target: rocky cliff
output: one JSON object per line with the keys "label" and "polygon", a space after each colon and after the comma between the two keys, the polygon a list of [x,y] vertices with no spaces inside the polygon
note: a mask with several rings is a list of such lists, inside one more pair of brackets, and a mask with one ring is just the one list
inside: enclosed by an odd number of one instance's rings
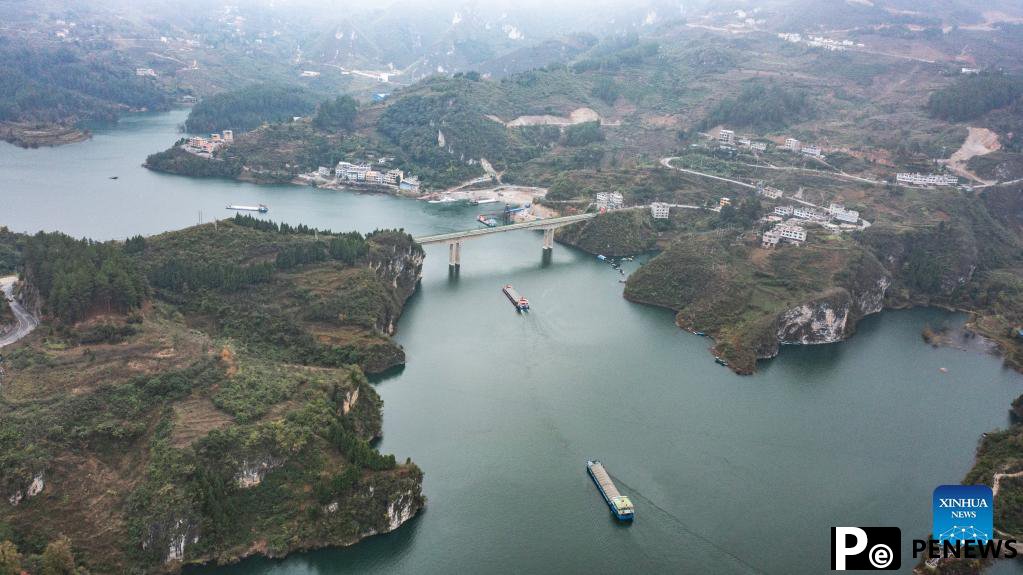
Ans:
{"label": "rocky cliff", "polygon": [[722,357],[739,373],[752,373],[757,360],[776,356],[781,345],[831,343],[850,337],[860,318],[883,309],[886,293],[892,283],[891,276],[874,256],[846,238],[797,247],[782,246],[776,250],[765,250],[745,244],[738,244],[726,232],[685,236],[629,277],[624,296],[634,301],[667,307],[675,311],[677,324],[685,328],[706,332],[715,338],[715,352]]}
{"label": "rocky cliff", "polygon": [[[27,338],[4,350],[6,372],[0,405],[0,525],[11,526],[24,553],[42,553],[34,544],[68,536],[82,567],[97,573],[171,573],[190,563],[231,562],[253,555],[279,557],[298,550],[354,544],[365,537],[397,529],[423,508],[422,473],[412,461],[401,463],[370,445],[381,433],[383,403],[359,366],[390,366],[404,355],[387,337],[418,282],[424,251],[405,233],[389,231],[331,236],[332,244],[304,231],[251,222],[245,225],[204,226],[148,238],[134,245],[155,297],[128,313],[90,314],[86,319]],[[60,254],[34,248],[30,253],[59,258]],[[118,243],[102,249],[120,250]]]}

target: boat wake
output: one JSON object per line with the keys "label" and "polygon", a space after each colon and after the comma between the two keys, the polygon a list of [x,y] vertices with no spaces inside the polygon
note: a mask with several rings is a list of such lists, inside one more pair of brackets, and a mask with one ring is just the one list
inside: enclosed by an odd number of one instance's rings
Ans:
{"label": "boat wake", "polygon": [[620,479],[620,478],[609,473],[609,475],[615,483],[623,487],[630,492],[631,496],[644,502],[648,506],[656,510],[673,521],[679,528],[683,532],[702,542],[730,558],[743,567],[754,573],[760,574],[764,574],[765,572],[755,567],[725,548],[715,543],[709,539],[688,527],[678,516],[658,505],[653,501]]}

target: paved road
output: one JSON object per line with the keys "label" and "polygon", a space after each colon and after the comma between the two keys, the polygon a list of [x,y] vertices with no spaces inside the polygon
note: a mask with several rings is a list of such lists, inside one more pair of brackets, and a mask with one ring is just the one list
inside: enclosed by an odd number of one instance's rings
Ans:
{"label": "paved road", "polygon": [[26,336],[38,326],[39,322],[37,318],[25,309],[22,305],[12,298],[14,284],[17,279],[17,276],[0,277],[0,290],[4,295],[4,299],[10,299],[10,306],[17,320],[17,324],[13,331],[0,336],[0,348],[16,342]]}

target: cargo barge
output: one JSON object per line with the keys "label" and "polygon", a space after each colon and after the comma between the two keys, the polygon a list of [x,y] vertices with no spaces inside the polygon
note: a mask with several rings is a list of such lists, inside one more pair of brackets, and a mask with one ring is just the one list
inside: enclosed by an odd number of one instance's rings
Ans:
{"label": "cargo barge", "polygon": [[226,206],[226,209],[232,210],[243,211],[254,211],[262,213],[267,213],[269,208],[265,205],[261,204],[253,206],[251,205],[237,205],[233,204]]}
{"label": "cargo barge", "polygon": [[604,498],[612,513],[619,521],[633,521],[635,514],[634,506],[629,498],[620,494],[601,462],[594,460],[587,462],[587,470],[591,478]]}
{"label": "cargo barge", "polygon": [[527,299],[520,295],[510,284],[503,287],[502,291],[519,311],[525,311],[529,310],[529,303]]}

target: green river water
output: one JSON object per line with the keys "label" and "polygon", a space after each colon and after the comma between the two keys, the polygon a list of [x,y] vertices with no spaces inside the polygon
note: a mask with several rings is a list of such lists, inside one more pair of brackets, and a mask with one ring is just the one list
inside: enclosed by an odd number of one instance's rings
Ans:
{"label": "green river water", "polygon": [[[835,345],[786,348],[752,377],[740,377],[713,363],[708,340],[677,330],[669,312],[625,302],[618,273],[589,255],[558,245],[550,262],[542,262],[540,233],[523,231],[464,243],[460,275],[448,275],[446,246],[429,246],[421,288],[410,300],[396,335],[408,354],[408,367],[377,382],[385,403],[382,451],[413,459],[425,471],[426,510],[393,534],[374,537],[351,548],[298,554],[281,561],[254,559],[229,567],[194,572],[298,575],[343,572],[396,573],[534,573],[547,572],[828,573],[831,525],[901,526],[906,556],[910,540],[930,533],[930,492],[939,484],[959,482],[969,467],[981,433],[1008,425],[1008,403],[1023,392],[1023,377],[1002,368],[1000,360],[985,354],[924,345],[919,334],[924,324],[962,323],[963,317],[934,310],[888,312],[865,319],[854,339]],[[341,230],[401,227],[416,234],[473,228],[476,208],[445,209],[389,196],[192,179],[155,174],[139,167],[145,156],[174,142],[185,111],[128,118],[86,142],[54,149],[24,150],[0,144],[0,223],[18,231],[57,230],[104,240],[167,230],[226,215],[226,203],[267,203],[273,219]],[[634,525],[617,525],[584,470],[587,458],[599,458],[638,507]],[[528,315],[517,314],[499,290],[512,282],[534,305]],[[1011,563],[992,572],[1023,572]],[[903,573],[913,562],[904,556]]]}

